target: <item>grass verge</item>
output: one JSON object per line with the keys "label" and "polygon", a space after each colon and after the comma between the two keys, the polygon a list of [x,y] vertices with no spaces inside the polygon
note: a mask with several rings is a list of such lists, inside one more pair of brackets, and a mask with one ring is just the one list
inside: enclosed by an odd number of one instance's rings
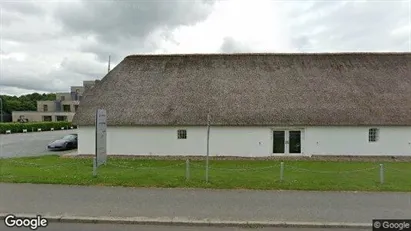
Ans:
{"label": "grass verge", "polygon": [[109,157],[107,165],[99,167],[97,177],[92,177],[92,160],[88,158],[61,158],[57,156],[43,156],[22,158],[0,159],[0,181],[14,183],[37,183],[60,184],[87,185],[125,186],[140,187],[179,187],[202,188],[231,189],[258,189],[311,190],[334,191],[411,191],[411,162],[381,162],[384,166],[384,183],[380,184],[380,167],[378,162],[332,161],[286,160],[284,164],[283,181],[280,180],[280,160],[210,160],[209,183],[205,183],[205,161],[190,161],[189,180],[186,180],[186,166],[184,160],[163,160],[129,159]]}

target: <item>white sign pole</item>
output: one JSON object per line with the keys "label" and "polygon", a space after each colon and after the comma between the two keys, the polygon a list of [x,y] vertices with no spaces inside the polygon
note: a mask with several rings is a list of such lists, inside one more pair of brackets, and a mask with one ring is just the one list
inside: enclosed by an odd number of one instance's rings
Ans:
{"label": "white sign pole", "polygon": [[98,109],[95,114],[95,156],[93,158],[93,177],[96,177],[97,175],[97,157],[98,153],[97,148],[98,147],[97,143],[97,139],[98,135],[97,136],[98,119]]}
{"label": "white sign pole", "polygon": [[208,184],[209,178],[209,143],[210,127],[210,116],[208,113],[207,118],[207,147],[206,164],[206,181]]}
{"label": "white sign pole", "polygon": [[107,140],[106,134],[107,126],[107,121],[106,110],[102,109],[97,109],[96,114],[96,123],[95,128],[96,126],[95,135],[95,169],[93,175],[97,175],[96,170],[100,165],[105,164],[106,164],[107,160],[107,150],[106,146]]}

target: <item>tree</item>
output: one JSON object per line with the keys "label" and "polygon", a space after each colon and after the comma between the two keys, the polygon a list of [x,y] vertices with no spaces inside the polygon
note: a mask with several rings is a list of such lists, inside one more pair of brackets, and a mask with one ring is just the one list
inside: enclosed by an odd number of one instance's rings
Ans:
{"label": "tree", "polygon": [[42,94],[37,93],[33,93],[31,94],[23,95],[19,97],[15,96],[1,95],[0,96],[3,102],[3,112],[11,114],[12,111],[36,111],[37,109],[37,101],[42,101],[55,100],[56,95],[54,93]]}

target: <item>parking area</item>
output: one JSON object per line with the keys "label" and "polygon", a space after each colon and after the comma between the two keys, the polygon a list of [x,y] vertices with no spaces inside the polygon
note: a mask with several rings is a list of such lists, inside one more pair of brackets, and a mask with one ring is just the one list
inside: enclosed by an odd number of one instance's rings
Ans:
{"label": "parking area", "polygon": [[14,157],[37,156],[47,154],[63,154],[69,151],[59,152],[54,152],[48,151],[46,146],[51,142],[64,136],[65,135],[73,133],[77,133],[76,129],[72,130],[53,131],[43,132],[24,133],[8,134],[0,134],[0,158]]}

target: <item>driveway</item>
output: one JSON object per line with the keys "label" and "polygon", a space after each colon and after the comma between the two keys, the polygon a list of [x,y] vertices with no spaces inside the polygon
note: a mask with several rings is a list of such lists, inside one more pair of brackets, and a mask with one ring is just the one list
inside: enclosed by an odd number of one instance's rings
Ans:
{"label": "driveway", "polygon": [[68,152],[51,152],[46,149],[47,144],[54,140],[58,139],[63,136],[69,134],[73,133],[77,133],[76,129],[72,130],[53,131],[41,132],[26,133],[6,134],[0,134],[0,158],[11,157],[15,157],[36,156],[48,154],[62,154]]}

